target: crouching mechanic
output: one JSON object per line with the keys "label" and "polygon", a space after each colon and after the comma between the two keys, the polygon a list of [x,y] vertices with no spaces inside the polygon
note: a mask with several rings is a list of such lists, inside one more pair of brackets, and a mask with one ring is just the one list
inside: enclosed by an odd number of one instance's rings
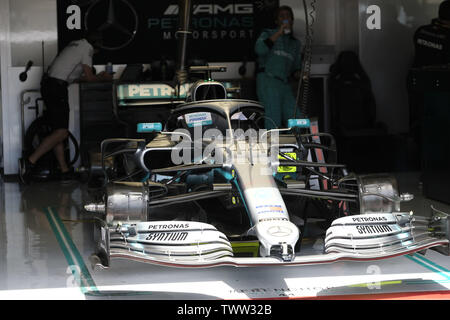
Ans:
{"label": "crouching mechanic", "polygon": [[107,80],[111,80],[112,76],[104,72],[95,75],[92,68],[93,54],[97,52],[101,42],[101,34],[95,32],[91,32],[83,39],[71,42],[62,50],[49,67],[48,73],[43,76],[41,83],[41,94],[46,107],[44,115],[52,130],[51,134],[44,138],[42,142],[31,155],[27,158],[19,160],[19,175],[23,183],[28,183],[30,179],[30,175],[38,160],[45,154],[52,149],[56,157],[61,173],[60,177],[62,181],[71,180],[73,177],[73,169],[69,168],[65,158],[64,147],[64,142],[68,135],[69,117],[68,86],[77,80],[90,82]]}
{"label": "crouching mechanic", "polygon": [[266,117],[265,124],[266,129],[287,127],[287,120],[293,116],[296,105],[296,100],[294,96],[293,91],[288,79],[292,75],[299,79],[301,66],[301,43],[292,35],[294,17],[292,9],[287,6],[280,6],[275,14],[275,22],[279,29],[267,29],[263,31],[257,40],[255,46],[258,66],[257,71],[257,92],[258,98],[265,108],[265,113]]}

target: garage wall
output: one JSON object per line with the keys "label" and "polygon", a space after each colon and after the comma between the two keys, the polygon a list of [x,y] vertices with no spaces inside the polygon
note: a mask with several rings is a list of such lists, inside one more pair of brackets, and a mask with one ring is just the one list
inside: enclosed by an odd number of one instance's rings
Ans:
{"label": "garage wall", "polygon": [[[5,174],[16,174],[18,170],[18,159],[21,155],[22,136],[20,95],[25,90],[38,89],[42,71],[42,40],[45,44],[45,63],[49,64],[56,54],[56,42],[57,38],[56,27],[56,0],[0,0],[0,22],[2,39],[0,43],[1,59],[2,118],[3,166]],[[23,71],[28,60],[33,60],[33,66],[28,73],[28,79],[24,82],[19,81],[19,74]]]}
{"label": "garage wall", "polygon": [[[359,5],[358,0],[305,0],[310,9],[313,2],[316,9],[314,29],[314,46],[324,46],[333,47],[336,53],[345,50],[353,50],[358,51],[359,39],[359,30],[357,27],[359,20]],[[284,5],[288,5],[293,8],[295,17],[294,31],[301,40],[305,35],[305,18],[302,0],[280,0],[280,4]]]}
{"label": "garage wall", "polygon": [[350,50],[355,52],[359,52],[359,28],[354,27],[359,23],[359,5],[358,0],[336,0],[336,52],[340,52],[346,50]]}
{"label": "garage wall", "polygon": [[[0,0],[0,118],[1,116],[0,128],[2,133],[0,143],[2,150],[3,155],[5,137],[3,127],[3,116],[5,113],[3,110],[8,100],[8,90],[7,71],[10,64],[10,58],[9,35],[9,0]],[[4,161],[2,156],[1,163],[3,167]]]}
{"label": "garage wall", "polygon": [[44,42],[45,64],[48,65],[57,54],[57,29],[56,0],[10,0],[10,34],[12,65],[14,67],[25,66],[28,61],[32,60],[35,66],[42,66],[42,42]]}
{"label": "garage wall", "polygon": [[[337,0],[316,0],[315,5],[316,10],[314,27],[315,43],[317,45],[335,45],[336,36],[334,31],[335,27],[335,8]],[[295,20],[294,23],[294,32],[299,39],[303,39],[305,35],[305,15],[302,0],[280,0],[280,5],[287,5],[293,8]],[[310,5],[313,1],[311,0],[307,0],[308,8],[312,9]]]}
{"label": "garage wall", "polygon": [[[1,113],[2,107],[2,90],[1,79],[2,59],[2,55],[0,51],[0,132],[2,132],[2,111]],[[1,135],[0,140],[0,167],[3,167],[3,138],[2,140],[3,135]],[[3,33],[2,26],[0,23],[0,38],[2,37],[1,34]],[[1,20],[1,16],[0,18]],[[1,43],[1,39],[0,41]]]}

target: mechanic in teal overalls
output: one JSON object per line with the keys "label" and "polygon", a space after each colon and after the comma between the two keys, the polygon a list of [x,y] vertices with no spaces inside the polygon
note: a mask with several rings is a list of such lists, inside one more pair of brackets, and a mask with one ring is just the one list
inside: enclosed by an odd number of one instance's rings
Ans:
{"label": "mechanic in teal overalls", "polygon": [[296,106],[296,100],[291,86],[288,79],[293,73],[299,79],[301,67],[301,43],[292,35],[294,15],[292,9],[287,6],[280,6],[275,14],[275,22],[279,29],[264,29],[255,44],[255,51],[258,57],[257,82],[257,92],[258,98],[265,108],[265,113],[266,117],[265,124],[266,129],[281,128],[287,128],[287,120],[293,117]]}

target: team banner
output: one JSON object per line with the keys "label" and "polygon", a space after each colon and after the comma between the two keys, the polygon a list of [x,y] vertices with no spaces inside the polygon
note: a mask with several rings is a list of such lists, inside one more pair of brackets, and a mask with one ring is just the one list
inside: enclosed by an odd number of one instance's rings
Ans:
{"label": "team banner", "polygon": [[[178,15],[179,11],[178,0],[154,1],[130,0],[57,0],[58,16],[58,46],[61,51],[70,41],[81,38],[85,30],[96,30],[101,32],[104,38],[102,49],[96,56],[94,62],[99,65],[107,62],[120,63],[146,63],[162,59],[176,60],[177,32],[179,25]],[[273,22],[273,13],[278,4],[279,0],[193,0],[192,5],[191,28],[190,40],[188,44],[188,59],[204,59],[208,61],[241,61],[254,59],[254,44],[259,34],[264,27],[269,27]]]}

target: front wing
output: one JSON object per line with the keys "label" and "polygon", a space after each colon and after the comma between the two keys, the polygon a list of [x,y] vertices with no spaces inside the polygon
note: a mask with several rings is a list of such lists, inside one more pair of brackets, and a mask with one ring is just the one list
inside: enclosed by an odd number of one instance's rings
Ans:
{"label": "front wing", "polygon": [[449,254],[449,227],[450,221],[445,213],[434,211],[430,218],[419,217],[406,213],[380,214],[367,214],[359,216],[352,216],[336,219],[328,230],[322,250],[312,255],[296,255],[291,261],[284,261],[275,257],[234,257],[232,246],[224,234],[217,230],[214,226],[203,223],[178,221],[138,222],[134,224],[122,225],[112,228],[102,221],[101,232],[102,236],[97,254],[90,257],[93,267],[109,268],[111,259],[126,259],[158,265],[185,268],[205,268],[221,266],[249,267],[266,266],[295,266],[333,263],[339,261],[370,261],[390,258],[436,248],[442,253]]}

